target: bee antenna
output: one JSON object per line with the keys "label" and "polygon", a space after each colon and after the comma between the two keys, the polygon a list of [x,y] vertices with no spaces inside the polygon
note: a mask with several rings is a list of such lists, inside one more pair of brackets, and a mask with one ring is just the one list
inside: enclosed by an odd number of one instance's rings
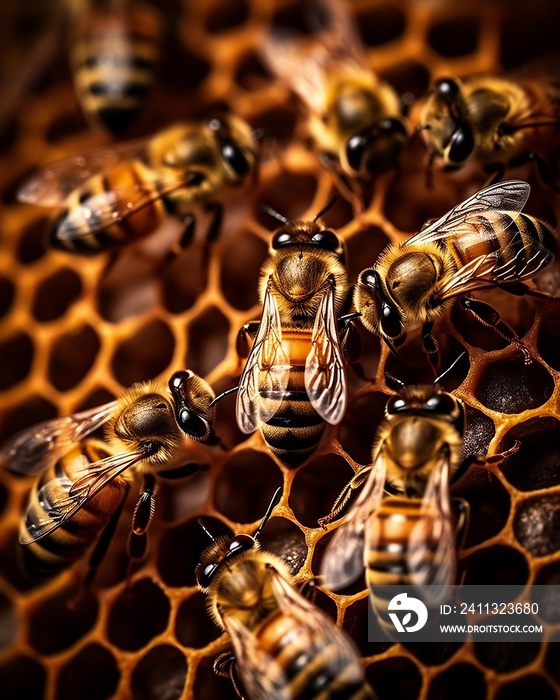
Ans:
{"label": "bee antenna", "polygon": [[313,219],[313,224],[321,217],[329,210],[330,210],[339,197],[338,194],[334,193],[323,208]]}
{"label": "bee antenna", "polygon": [[433,384],[435,385],[441,382],[441,381],[459,362],[467,353],[467,351],[463,351],[446,370],[442,372],[439,376],[435,378]]}
{"label": "bee antenna", "polygon": [[278,221],[284,224],[288,224],[289,223],[288,219],[279,213],[271,207],[265,204],[261,204],[260,209]]}
{"label": "bee antenna", "polygon": [[197,522],[205,533],[210,539],[213,543],[214,542],[216,538],[215,538],[205,525],[202,519],[198,518]]}
{"label": "bee antenna", "polygon": [[389,373],[385,371],[385,381],[388,387],[393,389],[398,392],[405,387],[405,383],[401,380],[395,377]]}
{"label": "bee antenna", "polygon": [[383,339],[385,343],[395,358],[399,359],[399,355],[397,351],[391,342],[385,337]]}
{"label": "bee antenna", "polygon": [[264,528],[275,506],[279,503],[282,491],[282,487],[278,487],[273,496],[265,514],[258,528],[253,537],[256,541]]}
{"label": "bee antenna", "polygon": [[235,392],[239,389],[239,386],[236,386],[223,392],[213,399],[211,403],[210,404],[210,408],[212,408],[216,403],[220,401],[227,396]]}
{"label": "bee antenna", "polygon": [[253,137],[258,143],[272,137],[273,133],[270,129],[262,128],[258,128],[253,131]]}

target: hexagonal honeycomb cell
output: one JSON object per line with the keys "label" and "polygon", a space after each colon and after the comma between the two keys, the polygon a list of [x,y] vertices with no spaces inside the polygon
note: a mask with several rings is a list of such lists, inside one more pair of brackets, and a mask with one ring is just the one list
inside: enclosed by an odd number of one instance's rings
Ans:
{"label": "hexagonal honeycomb cell", "polygon": [[[60,39],[63,0],[28,0],[24,3],[3,3],[0,12],[1,66],[9,88],[0,105],[0,442],[32,423],[108,402],[135,381],[167,377],[186,366],[205,376],[217,392],[235,386],[241,367],[235,348],[236,330],[259,315],[257,283],[274,223],[260,205],[269,205],[289,219],[312,218],[330,199],[336,185],[305,145],[303,110],[289,90],[268,73],[258,49],[273,22],[301,30],[311,2],[287,0],[153,0],[164,20],[165,36],[155,94],[127,137],[142,138],[176,120],[199,117],[225,105],[272,135],[253,191],[226,202],[224,225],[216,242],[207,243],[203,221],[191,246],[171,257],[155,259],[128,249],[92,257],[73,256],[47,247],[45,210],[16,202],[15,194],[24,177],[58,158],[113,144],[110,137],[89,127],[75,98],[65,41]],[[110,548],[89,591],[80,590],[85,560],[48,582],[25,581],[18,564],[17,527],[33,480],[0,470],[0,696],[6,700],[190,700],[236,700],[230,681],[215,675],[211,665],[227,641],[206,614],[204,597],[196,587],[194,569],[208,540],[196,522],[201,517],[215,535],[253,531],[277,485],[284,485],[284,496],[262,537],[262,544],[285,560],[299,582],[317,574],[328,536],[316,525],[358,465],[366,464],[388,394],[384,369],[405,381],[432,382],[432,374],[414,333],[396,361],[375,338],[361,330],[363,379],[351,372],[349,408],[340,426],[328,429],[313,456],[291,469],[271,455],[259,434],[247,437],[236,428],[232,398],[218,405],[216,428],[223,445],[193,451],[198,474],[161,485],[145,558],[127,582],[126,542],[136,493],[131,493]],[[534,361],[526,365],[519,351],[456,308],[436,325],[444,366],[467,351],[445,382],[467,405],[466,455],[498,454],[516,446],[501,463],[472,467],[452,490],[472,503],[473,516],[460,557],[466,583],[558,583],[560,578],[559,305],[492,291],[490,299],[529,348]],[[548,0],[455,3],[450,0],[354,0],[347,3],[357,21],[371,67],[412,102],[412,120],[432,80],[447,75],[524,70],[557,49],[558,9]],[[425,645],[375,644],[367,642],[365,593],[359,584],[341,596],[317,588],[314,601],[353,637],[379,700],[404,700],[560,698],[560,634],[545,644],[483,644]],[[397,243],[483,186],[475,173],[436,173],[432,190],[426,185],[426,156],[419,138],[406,153],[400,171],[378,180],[366,209],[355,218],[351,204],[341,197],[324,218],[340,231],[347,244],[350,283],[390,242]],[[560,213],[558,198],[529,165],[510,174],[528,178],[534,188],[526,211],[557,225]],[[556,267],[542,277],[543,291],[559,289]]]}

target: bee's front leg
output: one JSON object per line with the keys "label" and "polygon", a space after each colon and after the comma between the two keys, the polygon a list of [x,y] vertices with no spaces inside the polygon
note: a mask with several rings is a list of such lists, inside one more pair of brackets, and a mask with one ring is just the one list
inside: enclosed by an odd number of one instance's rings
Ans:
{"label": "bee's front leg", "polygon": [[240,700],[246,700],[246,697],[243,695],[236,668],[236,659],[234,655],[231,651],[226,651],[217,657],[214,663],[213,668],[216,675],[230,679],[234,689]]}
{"label": "bee's front leg", "polygon": [[370,472],[373,467],[368,465],[356,473],[344,488],[335,501],[331,511],[328,515],[318,520],[319,527],[324,528],[339,516],[349,501],[354,492],[364,484],[368,477]]}
{"label": "bee's front leg", "polygon": [[129,580],[133,570],[134,565],[144,557],[146,551],[147,541],[147,531],[153,517],[155,509],[155,500],[156,492],[155,479],[153,475],[149,474],[144,476],[144,485],[142,490],[139,495],[134,511],[132,521],[132,526],[128,542],[128,553],[130,561],[126,579]]}

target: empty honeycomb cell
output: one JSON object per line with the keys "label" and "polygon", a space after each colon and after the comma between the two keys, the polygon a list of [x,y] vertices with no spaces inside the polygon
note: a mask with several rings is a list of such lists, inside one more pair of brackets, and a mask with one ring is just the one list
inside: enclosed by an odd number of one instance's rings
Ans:
{"label": "empty honeycomb cell", "polygon": [[103,405],[112,401],[116,398],[114,394],[103,388],[99,388],[90,392],[80,404],[76,407],[76,411],[81,411]]}
{"label": "empty honeycomb cell", "polygon": [[406,28],[407,22],[405,16],[399,8],[392,4],[381,4],[376,7],[360,12],[356,17],[356,22],[363,42],[370,46],[378,46],[397,39],[402,36]]}
{"label": "empty honeycomb cell", "polygon": [[[210,543],[208,537],[196,520],[190,520],[168,530],[161,538],[158,554],[158,569],[164,583],[171,587],[183,587],[196,585],[195,570],[200,560],[200,556],[203,551]],[[215,518],[205,516],[202,521],[215,538],[224,535],[231,535],[231,530],[221,521]]]}
{"label": "empty honeycomb cell", "polygon": [[79,275],[73,270],[66,268],[62,268],[46,278],[37,286],[32,305],[32,313],[36,320],[42,322],[52,321],[61,317],[82,292],[82,283]]}
{"label": "empty honeycomb cell", "polygon": [[17,630],[18,622],[11,603],[9,599],[0,592],[0,649],[9,646],[13,640]]}
{"label": "empty honeycomb cell", "polygon": [[234,522],[252,522],[260,518],[265,512],[275,490],[282,485],[282,475],[273,460],[267,454],[247,450],[236,453],[224,466],[216,483],[215,500],[216,509]]}
{"label": "empty honeycomb cell", "polygon": [[204,246],[195,243],[187,248],[182,254],[178,256],[166,267],[162,280],[162,295],[165,308],[176,315],[192,307],[207,285],[207,262],[205,258]]}
{"label": "empty honeycomb cell", "polygon": [[467,570],[464,581],[464,585],[508,585],[513,586],[517,584],[522,585],[526,583],[528,576],[528,567],[525,557],[519,552],[509,547],[501,545],[495,545],[476,552],[463,559],[463,563]]}
{"label": "empty honeycomb cell", "polygon": [[245,55],[239,62],[235,74],[234,78],[237,84],[244,89],[249,91],[259,89],[266,83],[270,81],[270,77],[265,67],[257,54],[250,52]]}
{"label": "empty honeycomb cell", "polygon": [[17,258],[23,265],[30,265],[43,257],[48,250],[47,232],[49,219],[45,216],[34,219],[25,226],[19,238],[16,252]]}
{"label": "empty honeycomb cell", "polygon": [[278,229],[280,224],[262,208],[263,205],[270,207],[290,221],[299,221],[314,200],[317,184],[316,177],[309,175],[299,175],[295,173],[283,173],[273,178],[271,182],[263,186],[259,194],[255,209],[255,215],[259,223],[271,231]]}
{"label": "empty honeycomb cell", "polygon": [[535,556],[545,556],[560,549],[560,495],[543,496],[545,495],[524,500],[518,507],[514,521],[514,531],[518,540],[526,550]]}
{"label": "empty honeycomb cell", "polygon": [[14,284],[7,278],[3,276],[0,276],[0,318],[7,314],[11,307],[14,299],[15,291]]}
{"label": "empty honeycomb cell", "polygon": [[337,619],[337,606],[333,599],[326,594],[315,585],[309,593],[307,591],[309,590],[306,583],[304,583],[302,588],[300,588],[300,593],[308,599],[319,609],[334,621]]}
{"label": "empty honeycomb cell", "polygon": [[531,663],[540,651],[540,644],[537,642],[503,642],[499,643],[495,642],[475,642],[474,645],[475,656],[482,665],[492,669],[499,673],[508,673],[531,664]]}
{"label": "empty honeycomb cell", "polygon": [[61,335],[53,345],[50,358],[48,372],[49,379],[55,388],[61,391],[66,391],[77,385],[88,373],[101,347],[98,335],[90,326],[86,325],[68,334]]}
{"label": "empty honeycomb cell", "polygon": [[10,411],[6,411],[0,424],[0,444],[2,444],[7,438],[36,423],[54,418],[57,414],[56,408],[48,401],[42,397],[30,395],[28,399],[13,407]]}
{"label": "empty honeycomb cell", "polygon": [[548,623],[555,624],[560,623],[560,562],[556,561],[543,567],[536,576],[534,583],[537,586],[544,586],[545,588],[539,590],[538,594],[533,594],[533,599],[539,599],[539,618]]}
{"label": "empty honeycomb cell", "polygon": [[[212,66],[208,60],[191,50],[188,46],[182,44],[178,46],[174,45],[175,51],[163,52],[162,58],[160,75],[166,86],[176,91],[189,91],[198,88],[211,72]],[[177,66],[184,66],[189,68],[187,69],[177,70]],[[185,30],[188,35],[188,23]]]}
{"label": "empty honeycomb cell", "polygon": [[[368,620],[368,598],[366,597],[358,600],[351,604],[345,611],[342,627],[356,644],[361,656],[366,657],[383,653],[385,651],[393,645],[393,641],[381,642],[368,642],[369,633]],[[376,627],[377,621],[374,616],[372,625]],[[377,628],[375,635],[380,634],[380,632]]]}
{"label": "empty honeycomb cell", "polygon": [[[465,663],[460,663],[443,671],[433,678],[431,682],[429,691],[427,696],[428,700],[441,700],[452,697],[457,700],[472,700],[486,697],[484,677],[483,673],[473,665]],[[434,646],[432,644],[423,646]]]}
{"label": "empty honeycomb cell", "polygon": [[179,700],[182,696],[188,668],[187,660],[182,652],[174,646],[167,643],[154,647],[138,660],[132,673],[131,686],[133,700]]}
{"label": "empty honeycomb cell", "polygon": [[149,260],[141,260],[131,255],[126,252],[116,253],[111,262],[104,272],[100,280],[96,298],[99,314],[110,323],[116,324],[129,318],[138,316],[150,311],[160,298],[160,281],[158,277],[161,269],[156,266]]}
{"label": "empty honeycomb cell", "polygon": [[216,675],[213,669],[214,658],[203,657],[197,667],[195,681],[193,691],[193,697],[197,700],[235,700],[239,700],[239,696],[235,691],[230,679],[221,677]]}
{"label": "empty honeycomb cell", "polygon": [[320,14],[320,8],[317,4],[310,3],[306,0],[297,0],[294,2],[289,2],[286,7],[276,10],[273,15],[271,24],[274,29],[279,28],[283,30],[288,29],[297,33],[311,34],[324,19]]}
{"label": "empty honeycomb cell", "polygon": [[77,687],[79,689],[80,697],[84,700],[105,700],[111,697],[115,691],[120,677],[118,666],[112,653],[102,645],[95,643],[82,648],[60,671],[57,678],[57,700],[75,700]]}
{"label": "empty honeycomb cell", "polygon": [[488,417],[481,411],[466,404],[464,404],[466,420],[466,425],[464,434],[463,451],[463,459],[472,456],[486,456],[489,445],[495,434],[495,428],[493,420]]}
{"label": "empty honeycomb cell", "polygon": [[500,532],[507,522],[510,508],[510,498],[508,492],[501,484],[498,478],[485,469],[471,466],[453,489],[451,494],[466,499],[470,507],[467,529],[464,547],[469,548],[490,538]]}
{"label": "empty honeycomb cell", "polygon": [[44,696],[43,692],[46,678],[46,670],[39,662],[29,657],[20,655],[16,655],[10,659],[0,661],[0,686],[4,697],[8,700],[19,698],[27,700],[43,700]]}
{"label": "empty honeycomb cell", "polygon": [[379,660],[367,666],[366,673],[367,680],[371,683],[376,693],[378,700],[392,700],[410,698],[417,698],[422,684],[422,677],[420,671],[414,662],[407,658],[395,656],[391,658]]}
{"label": "empty honeycomb cell", "polygon": [[[540,0],[536,6],[519,3],[509,4],[499,31],[499,40],[500,52],[498,60],[505,70],[532,66],[534,71],[538,66],[547,76],[546,69],[550,73],[555,64],[549,62],[557,48],[557,35],[554,29],[554,24],[557,17],[556,8],[545,0]],[[521,45],[523,50],[518,50]]]}
{"label": "empty honeycomb cell", "polygon": [[560,370],[560,353],[558,353],[558,348],[560,341],[560,321],[557,313],[549,313],[544,315],[540,327],[537,348],[543,360],[551,367],[556,370]]}
{"label": "empty honeycomb cell", "polygon": [[92,593],[76,587],[67,587],[40,602],[39,606],[31,612],[28,634],[29,642],[36,650],[45,655],[54,654],[71,647],[89,631],[96,622],[99,606],[98,602]]}
{"label": "empty honeycomb cell", "polygon": [[398,95],[410,97],[411,96],[416,99],[423,97],[427,91],[430,83],[430,74],[424,65],[412,59],[407,59],[399,62],[382,71],[380,76],[392,86],[396,90]]}
{"label": "empty honeycomb cell", "polygon": [[442,56],[451,58],[459,56],[463,56],[473,52],[476,48],[480,29],[479,22],[477,18],[471,15],[453,17],[433,24],[427,36],[428,42],[436,52]]}
{"label": "empty honeycomb cell", "polygon": [[545,662],[545,666],[552,679],[553,679],[558,683],[560,683],[560,633],[557,633],[552,636],[546,652]]}
{"label": "empty honeycomb cell", "polygon": [[290,493],[289,503],[298,521],[306,527],[315,528],[319,518],[323,517],[331,511],[334,501],[353,474],[352,470],[344,459],[335,455],[328,455],[313,459],[297,473],[294,479]]}
{"label": "empty honeycomb cell", "polygon": [[258,303],[258,287],[260,268],[267,254],[267,245],[255,236],[243,235],[238,237],[227,246],[223,254],[220,279],[220,285],[225,297],[231,305],[239,309],[246,310]]}
{"label": "empty honeycomb cell", "polygon": [[534,674],[524,676],[504,685],[496,694],[495,700],[525,700],[530,697],[538,698],[540,700],[554,700],[558,697],[555,689],[543,678]]}
{"label": "empty honeycomb cell", "polygon": [[156,320],[146,324],[131,337],[120,345],[115,352],[112,362],[112,368],[116,379],[124,386],[129,386],[136,382],[147,381],[160,374],[169,366],[174,350],[174,338],[168,326],[162,321]]}
{"label": "empty honeycomb cell", "polygon": [[273,517],[268,522],[264,530],[260,536],[259,540],[263,549],[277,555],[287,565],[289,570],[292,575],[296,575],[305,563],[308,551],[303,532],[293,523],[289,519],[278,517]]}
{"label": "empty honeycomb cell", "polygon": [[347,260],[348,278],[351,283],[355,283],[358,277],[359,273],[367,267],[373,265],[377,259],[379,255],[388,244],[389,240],[381,229],[377,227],[367,227],[350,238],[347,242]]}
{"label": "empty honeycomb cell", "polygon": [[0,343],[0,390],[5,390],[15,385],[27,377],[30,370],[34,352],[33,340],[26,333],[20,332]]}
{"label": "empty honeycomb cell", "polygon": [[[293,111],[281,107],[269,108],[265,103],[260,105],[260,109],[252,121],[253,125],[260,129],[263,129],[268,136],[263,143],[263,149],[279,147],[285,146],[289,144],[294,134],[297,123],[297,118]],[[266,150],[263,150],[263,154],[266,154]]]}
{"label": "empty honeycomb cell", "polygon": [[560,484],[560,456],[556,446],[560,437],[560,422],[549,415],[549,417],[535,418],[515,426],[507,432],[500,444],[499,450],[506,450],[512,448],[517,440],[518,444],[518,450],[504,459],[500,464],[500,468],[510,483],[522,492],[547,488]]}
{"label": "empty honeycomb cell", "polygon": [[166,629],[170,612],[170,603],[165,593],[160,586],[148,578],[136,581],[128,588],[122,591],[118,598],[113,602],[107,623],[107,633],[109,641],[122,650],[135,651],[147,645],[149,641]]}
{"label": "empty honeycomb cell", "polygon": [[447,661],[461,648],[462,643],[458,642],[454,643],[441,642],[425,643],[415,643],[403,643],[404,648],[411,652],[421,663],[427,666],[436,666],[444,664]]}
{"label": "empty honeycomb cell", "polygon": [[209,33],[216,34],[228,31],[244,24],[248,19],[250,10],[247,0],[221,0],[212,4],[209,8],[209,13],[206,19],[206,28]]}
{"label": "empty honeycomb cell", "polygon": [[188,335],[189,340],[186,366],[195,373],[204,376],[213,370],[224,358],[228,348],[229,321],[218,308],[211,308],[193,320],[190,325]]}
{"label": "empty honeycomb cell", "polygon": [[549,399],[553,392],[554,384],[552,377],[540,363],[533,362],[529,365],[524,364],[522,355],[513,359],[504,359],[487,365],[474,391],[474,395],[480,400],[483,405],[492,410],[507,414],[519,413],[542,405]]}
{"label": "empty honeycomb cell", "polygon": [[206,609],[205,601],[206,597],[203,593],[197,592],[188,597],[180,606],[177,613],[175,625],[175,635],[179,643],[187,647],[198,649],[205,647],[220,636],[222,632],[212,621]]}
{"label": "empty honeycomb cell", "polygon": [[[340,427],[339,438],[341,444],[345,451],[357,462],[364,465],[370,464],[372,460],[372,449],[378,428],[383,418],[388,396],[378,392],[371,392],[362,395],[350,402]],[[364,427],[364,416],[367,420]]]}

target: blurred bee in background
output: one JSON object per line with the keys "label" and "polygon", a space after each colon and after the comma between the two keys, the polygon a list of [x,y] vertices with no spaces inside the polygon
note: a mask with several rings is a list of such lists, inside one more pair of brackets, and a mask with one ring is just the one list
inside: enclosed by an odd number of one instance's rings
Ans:
{"label": "blurred bee in background", "polygon": [[226,652],[216,659],[214,670],[220,675],[229,676],[239,697],[251,700],[297,700],[341,697],[350,700],[359,700],[376,697],[364,678],[364,673],[357,652],[344,632],[330,619],[297,591],[286,565],[275,555],[260,549],[258,538],[281,494],[279,488],[254,536],[244,534],[215,538],[204,528],[213,541],[202,554],[196,570],[197,584],[208,597],[208,610],[214,622],[229,635],[235,653]]}
{"label": "blurred bee in background", "polygon": [[109,149],[98,149],[80,156],[66,158],[39,172],[23,184],[18,193],[20,201],[50,207],[64,208],[51,227],[50,241],[53,246],[75,253],[95,253],[134,242],[149,236],[159,228],[167,213],[184,221],[184,231],[179,246],[186,246],[194,237],[195,221],[191,208],[202,203],[214,216],[207,239],[212,241],[220,231],[223,206],[214,200],[225,186],[240,186],[256,174],[259,147],[251,129],[241,118],[229,114],[199,122],[181,122],[164,129],[148,139],[121,144]]}
{"label": "blurred bee in background", "polygon": [[312,4],[320,14],[321,27],[311,41],[279,30],[270,34],[263,43],[262,50],[265,61],[273,73],[292,88],[306,105],[308,112],[308,130],[320,161],[337,175],[340,186],[355,199],[363,199],[363,193],[359,191],[361,182],[371,180],[398,167],[400,156],[408,141],[408,126],[401,114],[401,104],[398,96],[390,85],[380,80],[370,68],[365,50],[343,0],[322,0]]}
{"label": "blurred bee in background", "polygon": [[[168,382],[171,400],[166,396],[162,387],[153,382],[133,385],[119,400],[69,416],[53,419],[28,428],[11,439],[0,452],[3,465],[14,472],[27,475],[41,473],[30,494],[26,513],[20,527],[20,541],[23,547],[24,565],[31,578],[50,577],[70,566],[95,542],[86,583],[91,582],[113,535],[129,489],[129,482],[137,475],[142,477],[143,485],[134,510],[129,546],[131,564],[144,556],[147,542],[146,533],[154,512],[156,489],[155,473],[170,478],[179,478],[193,472],[193,465],[180,466],[181,460],[190,453],[187,438],[209,445],[217,443],[212,427],[214,392],[205,381],[190,371],[179,371]],[[101,441],[87,437],[105,423],[105,439]]]}
{"label": "blurred bee in background", "polygon": [[520,82],[489,76],[479,76],[462,79],[454,78],[442,78],[436,82],[422,109],[420,127],[430,158],[429,174],[435,158],[439,159],[446,170],[455,170],[470,161],[479,161],[492,176],[492,182],[500,181],[507,167],[517,167],[534,160],[542,181],[551,184],[558,178],[558,167],[542,154],[550,151],[550,139],[558,136],[560,124],[560,105],[558,87],[535,81]]}
{"label": "blurred bee in background", "polygon": [[312,221],[290,222],[274,212],[284,225],[274,232],[268,256],[261,267],[259,293],[263,309],[260,321],[248,324],[241,329],[238,340],[238,353],[246,357],[248,336],[255,337],[239,381],[236,412],[239,427],[246,434],[259,428],[271,451],[287,464],[298,465],[316,448],[325,428],[325,421],[335,425],[343,419],[347,401],[347,385],[344,353],[350,346],[353,328],[351,319],[339,315],[346,298],[348,285],[343,241],[319,220],[325,209]]}
{"label": "blurred bee in background", "polygon": [[126,0],[108,0],[104,4],[93,0],[65,0],[72,18],[72,35],[71,57],[76,92],[85,115],[94,125],[101,126],[111,133],[117,135],[124,131],[133,123],[145,106],[156,78],[162,32],[161,19],[156,9],[150,5]]}
{"label": "blurred bee in background", "polygon": [[354,293],[354,303],[364,325],[369,331],[381,337],[393,353],[406,340],[407,330],[414,325],[422,325],[423,346],[435,368],[440,363],[437,344],[431,333],[434,323],[446,307],[458,297],[462,307],[522,351],[527,364],[531,362],[530,352],[514,331],[502,321],[498,312],[488,304],[466,295],[480,290],[500,288],[511,293],[551,298],[545,294],[531,290],[521,281],[534,275],[555,258],[548,246],[553,246],[553,234],[543,222],[521,212],[529,196],[530,186],[524,181],[510,181],[490,186],[480,191],[399,245],[390,245],[383,251],[374,265],[360,273]]}

